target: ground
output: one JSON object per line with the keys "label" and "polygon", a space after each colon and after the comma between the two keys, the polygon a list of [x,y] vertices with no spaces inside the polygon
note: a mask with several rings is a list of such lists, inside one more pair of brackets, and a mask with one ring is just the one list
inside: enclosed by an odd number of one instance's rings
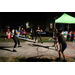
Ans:
{"label": "ground", "polygon": [[[34,62],[52,62],[50,61],[54,62],[58,62],[56,61],[61,62],[63,62],[63,58],[60,60],[56,59],[58,58],[58,52],[54,49],[56,48],[51,46],[55,43],[51,42],[43,42],[43,44],[39,42],[35,43],[32,43],[35,41],[33,40],[34,41],[29,41],[21,42],[21,46],[23,47],[18,47],[16,48],[17,52],[13,52],[13,50],[14,42],[0,42],[0,62],[4,61],[2,62],[7,61],[5,62],[9,61],[8,62],[14,61],[12,62],[20,62],[22,61],[27,62],[25,61]],[[68,62],[72,62],[75,61],[75,55],[74,57],[75,52],[75,48],[74,50],[75,45],[74,42],[67,42],[67,48],[64,53],[65,53],[66,57],[66,61]]]}

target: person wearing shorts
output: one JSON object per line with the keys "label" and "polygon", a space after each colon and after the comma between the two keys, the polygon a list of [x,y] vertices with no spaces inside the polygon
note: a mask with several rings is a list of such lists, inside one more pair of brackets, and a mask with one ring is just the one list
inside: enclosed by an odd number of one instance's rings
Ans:
{"label": "person wearing shorts", "polygon": [[57,33],[56,36],[58,37],[59,47],[60,45],[59,56],[59,60],[61,58],[61,54],[60,54],[61,52],[65,61],[64,51],[67,47],[67,45],[64,37],[61,33]]}

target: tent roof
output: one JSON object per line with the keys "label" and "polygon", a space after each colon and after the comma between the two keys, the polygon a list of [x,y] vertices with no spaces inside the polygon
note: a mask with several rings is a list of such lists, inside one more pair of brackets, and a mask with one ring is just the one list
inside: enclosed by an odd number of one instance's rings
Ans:
{"label": "tent roof", "polygon": [[63,15],[54,21],[56,22],[54,23],[75,23],[75,18],[65,13]]}

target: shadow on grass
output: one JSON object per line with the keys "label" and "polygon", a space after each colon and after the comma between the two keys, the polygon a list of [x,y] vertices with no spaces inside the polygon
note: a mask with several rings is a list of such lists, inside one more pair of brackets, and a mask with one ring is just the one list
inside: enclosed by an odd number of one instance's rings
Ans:
{"label": "shadow on grass", "polygon": [[29,58],[23,58],[15,59],[19,62],[49,62],[53,61],[53,59],[43,58],[39,58],[31,57]]}
{"label": "shadow on grass", "polygon": [[56,60],[59,58],[52,59],[54,58],[45,58],[35,57],[31,57],[27,58],[23,57],[21,58],[17,57],[16,59],[15,57],[15,62],[68,62],[66,61],[65,61],[61,59],[62,60]]}
{"label": "shadow on grass", "polygon": [[[67,62],[69,61],[65,61],[62,59],[58,60],[58,58],[54,58],[52,57],[48,58],[44,57],[40,58],[42,56],[36,57],[38,56],[34,57],[28,57],[30,58],[22,57],[0,57],[0,62]],[[75,60],[74,59],[74,61],[75,61]]]}

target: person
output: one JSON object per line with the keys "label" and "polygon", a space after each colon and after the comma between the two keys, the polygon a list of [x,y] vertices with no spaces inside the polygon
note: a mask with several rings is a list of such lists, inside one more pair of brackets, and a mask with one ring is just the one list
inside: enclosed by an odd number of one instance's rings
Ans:
{"label": "person", "polygon": [[71,42],[72,31],[69,31],[70,40]]}
{"label": "person", "polygon": [[10,39],[11,37],[11,33],[10,29],[7,29],[6,33],[7,37],[7,39]]}
{"label": "person", "polygon": [[41,34],[40,36],[39,32],[43,32],[42,31],[38,25],[36,32],[36,36],[34,44],[36,41],[38,35],[41,41],[41,43],[43,43],[41,38]]}
{"label": "person", "polygon": [[72,30],[71,37],[71,41],[75,42],[74,41],[74,32]]}
{"label": "person", "polygon": [[7,39],[10,39],[11,37],[11,32],[8,31],[7,35]]}
{"label": "person", "polygon": [[60,45],[59,56],[59,60],[61,58],[61,54],[60,54],[61,52],[65,61],[64,51],[67,47],[67,46],[64,36],[60,33],[59,32],[55,35],[58,37],[59,47]]}
{"label": "person", "polygon": [[60,49],[58,47],[58,37],[56,35],[55,40],[55,50],[56,50]]}
{"label": "person", "polygon": [[33,35],[34,37],[34,32],[32,28],[31,29],[30,34],[31,32],[32,40],[34,39]]}
{"label": "person", "polygon": [[67,40],[68,41],[70,41],[70,36],[68,31]]}
{"label": "person", "polygon": [[20,44],[20,42],[18,38],[20,33],[20,31],[19,33],[17,29],[15,30],[14,28],[14,34],[12,33],[13,36],[12,37],[13,41],[14,39],[15,44],[13,50],[14,52],[18,52],[16,50],[17,43],[18,43],[18,47],[22,47]]}
{"label": "person", "polygon": [[12,29],[12,35],[14,35],[14,31],[16,30]]}
{"label": "person", "polygon": [[25,30],[25,28],[22,33],[24,35],[25,35],[26,38],[27,32]]}
{"label": "person", "polygon": [[56,36],[56,35],[58,32],[57,28],[55,27],[54,26],[53,31],[55,34],[55,38],[54,39],[56,40],[54,43],[55,44],[51,47],[55,47],[56,42],[57,40],[55,39],[57,39]]}
{"label": "person", "polygon": [[22,36],[22,30],[20,28],[20,33]]}
{"label": "person", "polygon": [[74,32],[74,36],[73,43],[75,39],[75,30]]}

